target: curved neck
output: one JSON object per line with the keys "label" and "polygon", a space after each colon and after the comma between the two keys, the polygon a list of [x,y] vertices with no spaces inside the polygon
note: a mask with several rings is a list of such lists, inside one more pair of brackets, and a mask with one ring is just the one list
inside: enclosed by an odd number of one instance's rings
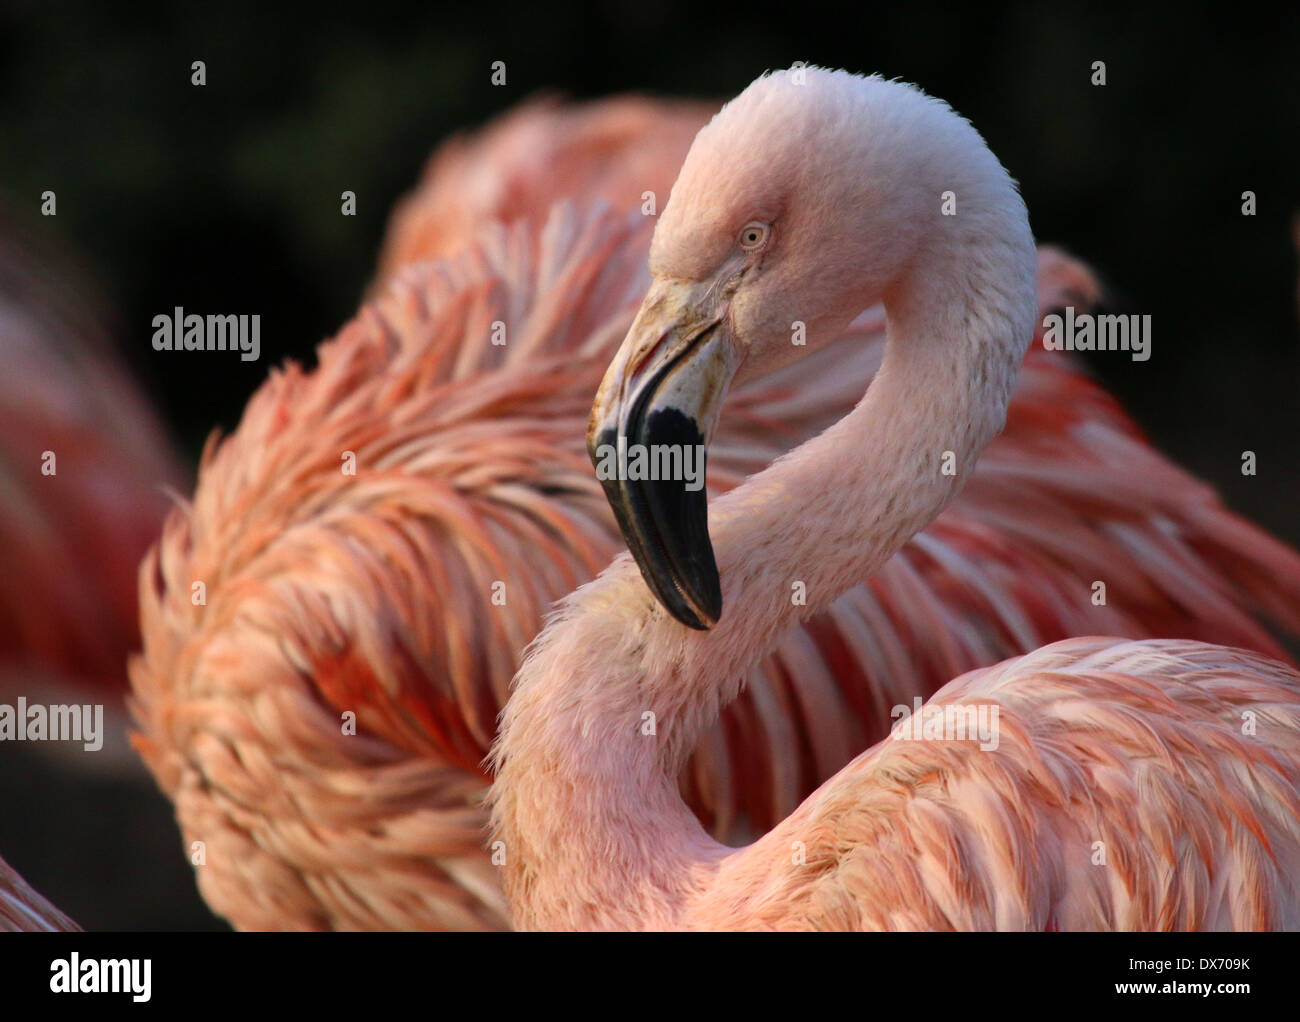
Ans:
{"label": "curved neck", "polygon": [[887,338],[883,363],[862,401],[847,416],[716,502],[709,519],[724,592],[724,619],[691,650],[688,676],[708,675],[710,665],[731,664],[744,670],[767,654],[790,625],[826,608],[851,587],[871,577],[901,546],[931,523],[967,482],[984,447],[1003,427],[1011,390],[1032,333],[1036,305],[1032,264],[1002,264],[993,276],[1024,280],[1007,310],[986,308],[981,298],[1008,291],[1004,279],[995,290],[957,260],[921,270],[886,294]]}
{"label": "curved neck", "polygon": [[[519,672],[498,739],[493,821],[505,856],[504,880],[519,926],[566,927],[673,927],[728,850],[710,840],[679,797],[677,779],[700,734],[738,693],[744,673],[768,653],[792,623],[822,609],[870,575],[943,509],[967,479],[981,450],[1002,427],[1011,388],[1034,326],[1034,246],[1021,207],[1021,222],[976,253],[936,252],[885,294],[889,333],[883,365],[860,404],[848,416],[718,500],[710,510],[710,529],[723,585],[724,616],[710,633],[691,632],[654,604],[630,559],[621,557],[598,579],[566,599]],[[792,599],[800,583],[806,604]]]}

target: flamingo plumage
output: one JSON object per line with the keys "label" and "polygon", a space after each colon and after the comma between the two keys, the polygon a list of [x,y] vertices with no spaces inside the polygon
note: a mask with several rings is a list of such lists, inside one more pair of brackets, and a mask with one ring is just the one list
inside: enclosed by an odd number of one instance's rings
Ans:
{"label": "flamingo plumage", "polygon": [[453,258],[475,241],[485,224],[543,219],[557,201],[580,198],[585,205],[603,202],[618,210],[645,209],[652,214],[661,208],[695,134],[718,108],[716,103],[662,100],[636,96],[622,96],[595,102],[565,104],[556,97],[536,97],[513,108],[473,135],[453,137],[438,147],[429,160],[418,188],[394,207],[378,262],[377,280],[386,281],[403,266],[433,258]]}
{"label": "flamingo plumage", "polygon": [[[1300,925],[1300,674],[1254,652],[1179,640],[1069,639],[951,681],[932,697],[924,715],[954,707],[1000,714],[990,744],[942,731],[894,735],[843,768],[758,841],[735,850],[708,836],[682,799],[676,781],[699,736],[742,691],[746,671],[794,625],[873,574],[952,502],[985,447],[1002,429],[1036,316],[1034,246],[1024,205],[1012,180],[972,127],[945,104],[900,83],[813,68],[761,77],[720,113],[694,142],[651,243],[652,285],[595,398],[587,441],[598,464],[605,444],[709,443],[727,386],[830,342],[859,311],[883,299],[889,323],[883,363],[860,403],[834,425],[706,507],[680,483],[616,477],[604,482],[631,551],[565,600],[535,642],[513,684],[494,749],[493,834],[515,925],[531,928],[725,929],[917,929],[1295,928]],[[790,344],[793,322],[806,324],[806,348]],[[790,598],[792,579],[808,593],[805,606]],[[942,213],[945,196],[957,195],[957,216]]]}
{"label": "flamingo plumage", "polygon": [[[523,648],[552,601],[592,576],[620,547],[617,531],[580,444],[591,396],[649,281],[643,269],[652,218],[549,205],[609,152],[637,147],[632,134],[600,105],[577,112],[584,129],[556,130],[564,111],[545,106],[541,124],[572,147],[547,150],[570,175],[553,174],[507,134],[537,135],[522,116],[491,129],[488,144],[458,143],[472,158],[433,161],[428,182],[396,218],[377,294],[321,353],[317,369],[280,371],[254,396],[236,433],[206,450],[194,499],[174,513],[140,574],[144,650],[132,666],[141,752],[175,806],[186,840],[208,844],[198,883],[211,906],[242,928],[483,928],[509,925],[498,872],[485,852],[487,776],[481,765]],[[958,503],[876,574],[784,640],[700,743],[680,782],[686,799],[716,837],[742,842],[780,821],[818,783],[887,731],[891,705],[929,694],[950,676],[1066,636],[1099,631],[1135,637],[1167,634],[1225,641],[1286,655],[1254,615],[1262,610],[1293,633],[1300,625],[1300,558],[1227,511],[1210,490],[1154,453],[1112,399],[1060,353],[1037,350],[1023,367],[1006,432],[991,446]],[[710,462],[711,489],[718,494],[849,411],[880,364],[885,322],[879,306],[861,316],[840,343],[735,391]],[[475,240],[450,261],[409,263],[463,245],[467,228],[441,218],[462,182],[492,171],[502,153],[520,162],[499,179],[550,182],[526,202],[486,207]],[[1044,249],[1039,267],[1040,310],[1095,301],[1096,285],[1080,263]],[[604,178],[611,198],[668,190],[689,142],[674,125],[663,163]],[[1109,605],[1092,605],[1090,583],[1100,576],[1112,581]],[[341,734],[340,714],[357,712],[358,735]],[[506,324],[505,346],[487,342],[495,321]],[[357,475],[342,473],[344,451],[357,453]],[[206,604],[193,603],[193,581],[206,581]],[[505,581],[505,605],[491,602],[495,581]]]}

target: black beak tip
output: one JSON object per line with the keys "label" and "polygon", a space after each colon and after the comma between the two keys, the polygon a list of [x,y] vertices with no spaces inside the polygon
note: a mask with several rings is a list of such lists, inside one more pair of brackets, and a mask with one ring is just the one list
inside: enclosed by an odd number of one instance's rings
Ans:
{"label": "black beak tip", "polygon": [[660,603],[669,614],[680,623],[694,630],[701,631],[710,631],[718,622],[721,611],[720,604],[705,606],[698,602],[685,600],[677,590],[666,595],[643,570],[643,576]]}
{"label": "black beak tip", "polygon": [[714,598],[707,601],[697,602],[697,617],[698,623],[690,626],[698,630],[707,631],[717,624],[721,616],[722,606],[720,593]]}

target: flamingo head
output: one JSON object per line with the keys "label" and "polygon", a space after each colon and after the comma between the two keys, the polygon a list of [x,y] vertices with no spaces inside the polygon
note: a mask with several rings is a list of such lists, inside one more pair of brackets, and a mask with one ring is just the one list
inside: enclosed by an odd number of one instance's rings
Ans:
{"label": "flamingo head", "polygon": [[928,242],[956,144],[958,159],[970,141],[991,158],[975,131],[945,104],[905,84],[817,68],[797,68],[761,77],[725,107],[697,134],[654,233],[650,254],[651,286],[597,393],[588,429],[588,449],[628,545],[656,599],[681,623],[701,631],[715,625],[721,614],[721,586],[709,535],[702,466],[697,480],[655,470],[692,463],[684,453],[697,450],[700,466],[729,386],[736,377],[768,373],[834,340],[860,311],[887,296]]}

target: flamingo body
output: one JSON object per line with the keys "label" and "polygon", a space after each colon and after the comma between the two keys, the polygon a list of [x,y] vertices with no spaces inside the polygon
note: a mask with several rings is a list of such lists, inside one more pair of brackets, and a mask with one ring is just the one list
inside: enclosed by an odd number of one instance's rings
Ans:
{"label": "flamingo body", "polygon": [[993,752],[967,742],[887,740],[851,762],[805,801],[798,811],[754,845],[722,863],[707,893],[685,911],[685,924],[704,929],[767,928],[1026,930],[1288,930],[1300,927],[1300,696],[1294,671],[1250,652],[1179,641],[1124,642],[1087,638],[1066,640],[954,680],[930,698],[927,708],[997,706],[1003,739]]}

